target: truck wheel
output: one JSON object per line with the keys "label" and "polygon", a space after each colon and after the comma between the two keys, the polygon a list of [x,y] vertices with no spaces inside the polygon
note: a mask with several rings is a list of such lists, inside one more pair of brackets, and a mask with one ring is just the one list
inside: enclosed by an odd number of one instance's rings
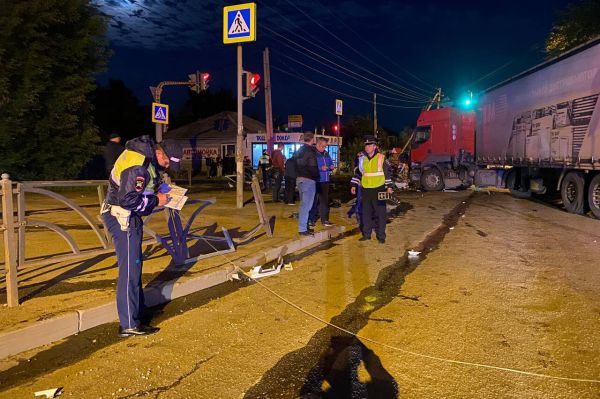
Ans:
{"label": "truck wheel", "polygon": [[429,168],[422,173],[421,180],[421,184],[425,191],[441,191],[444,187],[444,183],[443,178],[440,172],[437,168]]}
{"label": "truck wheel", "polygon": [[584,214],[585,212],[586,195],[585,190],[585,180],[582,174],[575,172],[569,172],[564,178],[561,185],[561,196],[564,207],[568,212],[578,214]]}
{"label": "truck wheel", "polygon": [[594,216],[598,219],[600,219],[600,174],[597,174],[591,181],[588,190],[588,203],[591,210]]}

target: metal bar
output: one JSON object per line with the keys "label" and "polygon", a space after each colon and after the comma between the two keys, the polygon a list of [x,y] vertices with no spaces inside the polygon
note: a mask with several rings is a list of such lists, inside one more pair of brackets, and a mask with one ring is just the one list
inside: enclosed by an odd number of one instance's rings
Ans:
{"label": "metal bar", "polygon": [[25,188],[48,187],[83,187],[87,186],[108,185],[108,181],[104,180],[76,180],[72,181],[28,181],[20,182]]}
{"label": "metal bar", "polygon": [[[109,247],[111,247],[112,241],[112,239],[109,231],[107,227],[104,223],[102,219],[101,215],[98,215],[98,219],[102,224],[106,241]],[[105,196],[104,187],[103,185],[97,185],[97,190],[100,208],[102,211],[103,207],[103,204],[105,200]]]}
{"label": "metal bar", "polygon": [[81,252],[77,245],[75,241],[68,232],[59,226],[53,223],[45,221],[39,220],[35,220],[29,219],[27,223],[28,226],[39,226],[44,227],[50,229],[54,231],[62,237],[69,245],[74,253],[77,254],[81,253]]}
{"label": "metal bar", "polygon": [[17,210],[18,220],[18,268],[21,268],[25,260],[26,255],[25,252],[25,244],[26,222],[25,214],[26,208],[25,193],[23,190],[22,184],[18,182],[17,187],[17,198],[18,206]]}
{"label": "metal bar", "polygon": [[2,212],[3,226],[5,229],[3,233],[4,239],[5,265],[5,273],[7,297],[7,303],[9,307],[14,307],[19,305],[17,270],[16,247],[16,240],[14,228],[14,213],[12,187],[12,182],[7,173],[1,175],[2,199]]}
{"label": "metal bar", "polygon": [[70,207],[80,215],[91,227],[98,237],[103,248],[109,248],[106,237],[95,224],[89,214],[78,205],[74,202],[63,196],[57,193],[48,190],[37,188],[26,188],[24,192],[30,192],[49,196],[55,199],[64,203]]}

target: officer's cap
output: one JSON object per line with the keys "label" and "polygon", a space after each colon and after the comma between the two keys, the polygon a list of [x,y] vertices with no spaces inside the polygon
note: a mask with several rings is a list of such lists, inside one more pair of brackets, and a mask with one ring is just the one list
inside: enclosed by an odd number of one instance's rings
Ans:
{"label": "officer's cap", "polygon": [[371,135],[366,135],[363,137],[364,141],[364,145],[371,144],[377,144],[378,142],[376,137]]}
{"label": "officer's cap", "polygon": [[165,140],[158,144],[163,150],[169,159],[170,163],[168,168],[176,172],[179,171],[181,165],[181,161],[183,154],[182,149],[180,145],[176,140],[170,139]]}

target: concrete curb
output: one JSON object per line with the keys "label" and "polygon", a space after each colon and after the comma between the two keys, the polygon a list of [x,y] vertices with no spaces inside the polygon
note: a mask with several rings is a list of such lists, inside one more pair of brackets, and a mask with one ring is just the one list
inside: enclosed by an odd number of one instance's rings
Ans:
{"label": "concrete curb", "polygon": [[[0,359],[58,341],[81,332],[118,319],[115,300],[105,304],[91,308],[69,312],[53,318],[41,321],[21,329],[0,334]],[[147,306],[151,307],[212,287],[230,280],[235,268],[231,265],[224,268],[182,282],[170,281],[159,287],[144,287],[145,302]],[[245,259],[235,261],[238,266],[244,269],[276,260],[279,256],[283,256],[341,236],[346,230],[344,226],[337,226],[318,232],[314,236],[292,241]]]}

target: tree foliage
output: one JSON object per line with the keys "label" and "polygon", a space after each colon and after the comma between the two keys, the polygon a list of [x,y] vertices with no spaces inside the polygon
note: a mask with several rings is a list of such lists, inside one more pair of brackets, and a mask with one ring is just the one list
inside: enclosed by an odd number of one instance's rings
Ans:
{"label": "tree foliage", "polygon": [[108,136],[112,133],[116,133],[120,134],[124,141],[145,134],[154,135],[154,127],[150,119],[151,111],[150,106],[144,106],[140,105],[139,99],[134,95],[131,89],[126,86],[122,80],[110,80],[106,86],[100,86],[96,88],[91,97],[94,108],[93,112],[94,120],[99,129],[100,135],[103,142],[108,140]]}
{"label": "tree foliage", "polygon": [[94,88],[94,74],[103,67],[108,54],[103,37],[106,27],[105,19],[97,13],[88,0],[0,0],[0,154],[0,170],[8,172],[16,179],[49,179],[70,178],[76,176],[82,165],[96,152],[97,131],[92,118],[92,108],[87,96]]}
{"label": "tree foliage", "polygon": [[561,14],[558,22],[551,31],[546,41],[546,52],[549,57],[554,57],[595,37],[600,35],[600,1],[596,0],[585,0],[576,3],[570,4]]}

